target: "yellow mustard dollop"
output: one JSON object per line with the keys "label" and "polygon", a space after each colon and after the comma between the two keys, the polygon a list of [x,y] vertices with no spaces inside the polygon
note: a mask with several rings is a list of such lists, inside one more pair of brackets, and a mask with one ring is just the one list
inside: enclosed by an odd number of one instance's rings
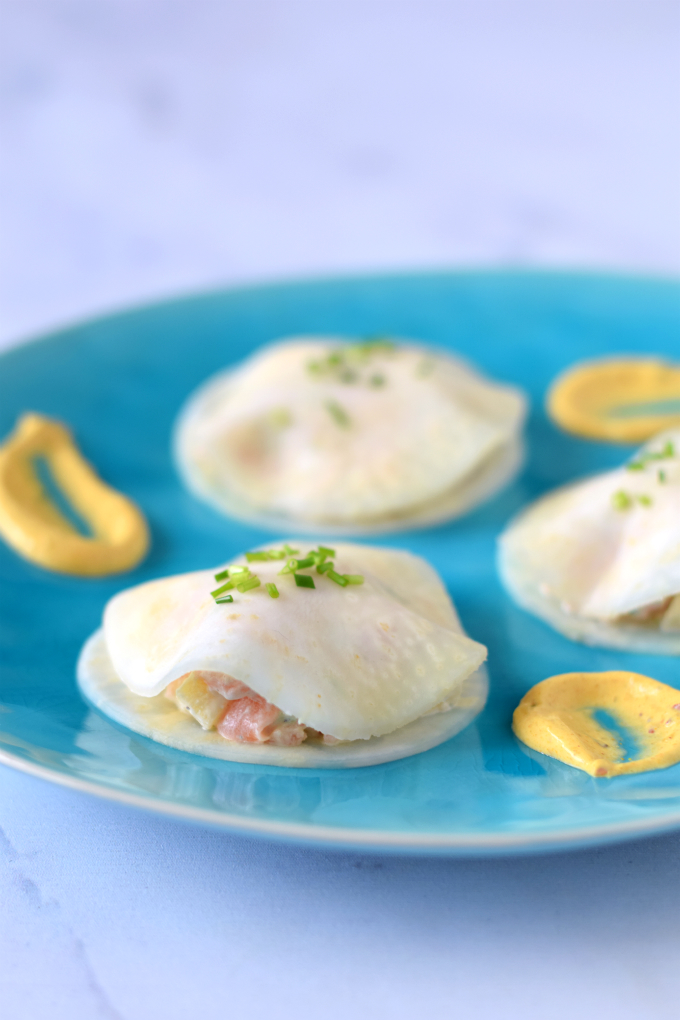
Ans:
{"label": "yellow mustard dollop", "polygon": [[565,430],[585,437],[625,443],[641,442],[663,430],[680,424],[680,367],[652,358],[621,358],[576,365],[560,375],[549,390],[547,404],[549,415]]}
{"label": "yellow mustard dollop", "polygon": [[[132,501],[102,481],[78,450],[68,429],[60,422],[29,412],[21,417],[14,431],[0,448],[0,534],[24,557],[44,567],[58,572],[84,576],[101,576],[130,570],[145,556],[149,545],[149,532],[144,516]],[[92,537],[81,535],[49,497],[36,471],[36,458],[44,458],[59,489],[92,531]]]}
{"label": "yellow mustard dollop", "polygon": [[[680,761],[680,691],[644,675],[625,671],[609,671],[596,673],[575,672],[553,676],[535,685],[523,698],[513,715],[513,730],[524,743],[535,750],[599,777],[608,777],[668,767]],[[617,734],[598,722],[594,714],[603,709],[623,728],[633,734],[639,749],[639,757],[627,761]]]}

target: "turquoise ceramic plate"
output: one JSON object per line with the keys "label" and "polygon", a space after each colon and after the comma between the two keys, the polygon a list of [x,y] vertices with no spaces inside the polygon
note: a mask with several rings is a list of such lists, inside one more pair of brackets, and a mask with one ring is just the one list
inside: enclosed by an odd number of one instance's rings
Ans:
{"label": "turquoise ceramic plate", "polygon": [[[547,386],[556,373],[577,359],[610,352],[650,352],[678,356],[680,287],[673,282],[581,275],[480,273],[397,276],[313,282],[221,292],[137,310],[82,325],[7,353],[0,361],[0,433],[7,434],[19,413],[31,408],[71,423],[81,448],[110,483],[133,496],[147,512],[154,536],[149,559],[132,574],[99,582],[58,576],[31,566],[0,545],[2,588],[2,671],[0,681],[0,760],[39,776],[123,802],[253,835],[341,846],[424,853],[495,854],[592,844],[680,827],[680,768],[602,781],[526,750],[510,733],[511,710],[529,686],[558,671],[630,668],[680,687],[678,660],[597,650],[575,645],[514,606],[502,592],[494,567],[495,538],[512,513],[544,491],[583,474],[617,464],[628,450],[570,438],[549,424],[541,404]],[[169,441],[174,416],[187,395],[209,374],[241,359],[261,344],[283,335],[307,332],[359,335],[389,332],[447,346],[466,354],[492,376],[524,386],[534,402],[528,429],[529,459],[522,476],[502,494],[463,520],[424,531],[388,536],[384,544],[407,547],[431,560],[442,573],[470,635],[488,645],[492,695],[482,716],[457,737],[429,752],[398,762],[350,771],[285,770],[220,762],[174,751],[124,730],[88,708],[75,688],[74,665],[81,645],[98,624],[105,601],[121,588],[153,577],[208,566],[267,539],[265,532],[222,518],[181,489],[171,463]]]}

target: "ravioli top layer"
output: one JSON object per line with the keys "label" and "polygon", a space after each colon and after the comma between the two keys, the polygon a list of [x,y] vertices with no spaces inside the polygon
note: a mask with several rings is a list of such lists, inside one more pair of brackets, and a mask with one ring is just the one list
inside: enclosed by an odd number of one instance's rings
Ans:
{"label": "ravioli top layer", "polygon": [[549,494],[524,512],[508,529],[500,541],[515,573],[532,582],[545,596],[562,601],[565,611],[600,620],[613,619],[680,593],[680,429],[663,432],[639,450],[625,466]]}
{"label": "ravioli top layer", "polygon": [[178,428],[178,456],[189,476],[199,474],[201,487],[224,499],[235,499],[258,510],[309,522],[361,523],[409,513],[462,483],[477,467],[515,437],[524,418],[525,402],[518,390],[489,382],[460,360],[412,346],[387,343],[349,344],[333,338],[288,340],[267,348],[236,370],[214,378],[191,399]]}
{"label": "ravioli top layer", "polygon": [[[121,592],[108,603],[103,616],[107,649],[119,677],[136,694],[153,697],[171,681],[191,670],[221,671],[231,675],[304,724],[347,741],[389,733],[422,716],[455,694],[458,687],[486,658],[486,647],[464,636],[452,604],[436,572],[420,558],[401,551],[335,543],[337,571],[363,575],[364,583],[343,588],[324,577],[315,574],[316,589],[297,588],[292,575],[280,577],[281,561],[256,564],[262,587],[237,595],[232,604],[216,604],[210,594],[218,568],[156,580]],[[268,580],[278,584],[279,598],[270,598],[264,585]]]}

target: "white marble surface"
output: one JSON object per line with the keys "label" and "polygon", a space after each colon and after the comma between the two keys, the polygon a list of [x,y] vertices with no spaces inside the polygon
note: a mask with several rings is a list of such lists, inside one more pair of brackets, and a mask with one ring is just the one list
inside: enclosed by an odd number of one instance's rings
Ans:
{"label": "white marble surface", "polygon": [[680,836],[670,836],[616,847],[547,857],[484,861],[423,860],[304,850],[241,839],[141,814],[33,780],[1,769],[4,836],[0,835],[0,966],[4,1020],[161,1020],[294,1017],[319,1014],[330,1020],[354,1018],[459,1020],[569,1020],[590,1016],[611,1020],[676,1020],[678,1013],[680,887],[677,879]]}
{"label": "white marble surface", "polygon": [[[168,293],[246,279],[373,267],[483,263],[564,264],[676,273],[680,265],[678,98],[678,3],[653,2],[321,2],[75,2],[21,0],[1,3],[0,126],[2,133],[0,344],[6,344],[87,314]],[[563,1020],[589,1014],[620,1020],[677,1017],[680,940],[679,835],[549,857],[486,861],[419,860],[295,849],[190,827],[85,797],[0,767],[0,1014],[4,1020],[162,1020],[292,1017],[312,1011],[332,1020],[350,1017]]]}
{"label": "white marble surface", "polygon": [[0,123],[2,138],[0,338],[6,342],[102,309],[173,292],[238,280],[381,266],[487,263],[596,265],[663,272],[680,268],[678,81],[679,4],[653,0],[483,0],[455,3],[340,0],[222,2],[142,0],[6,0],[0,4]]}

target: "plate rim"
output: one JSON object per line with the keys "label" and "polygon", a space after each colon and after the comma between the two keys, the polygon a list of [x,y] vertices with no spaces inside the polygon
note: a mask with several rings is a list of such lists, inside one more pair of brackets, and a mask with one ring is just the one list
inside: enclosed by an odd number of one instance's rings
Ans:
{"label": "plate rim", "polygon": [[[559,852],[659,835],[680,829],[680,810],[650,819],[601,824],[548,832],[451,834],[447,833],[407,833],[249,818],[148,795],[127,792],[93,779],[88,779],[31,761],[0,746],[0,764],[42,780],[105,800],[179,821],[208,826],[240,836],[336,850],[455,857],[482,857]],[[630,282],[679,288],[680,274],[577,266],[441,266],[379,267],[374,269],[274,277],[212,286],[141,299],[69,319],[51,329],[14,338],[0,350],[0,360],[19,358],[38,344],[65,340],[81,329],[163,309],[233,295],[254,295],[259,292],[311,286],[387,283],[408,279],[478,279],[485,278],[513,280],[596,281],[623,284]]]}
{"label": "plate rim", "polygon": [[165,307],[228,294],[236,295],[299,286],[333,284],[347,284],[369,280],[373,282],[432,277],[445,278],[503,277],[508,278],[547,278],[568,280],[587,279],[616,282],[630,282],[680,286],[680,272],[617,268],[607,268],[574,264],[547,266],[514,266],[509,264],[487,265],[474,263],[467,265],[443,265],[404,267],[378,267],[334,272],[334,270],[267,277],[221,284],[216,282],[203,288],[189,288],[145,298],[134,299],[131,303],[121,302],[80,316],[76,314],[44,332],[42,328],[10,339],[0,349],[0,358],[13,355],[23,348],[54,340],[77,329],[128,316]]}
{"label": "plate rim", "polygon": [[411,835],[385,830],[354,829],[346,827],[250,819],[227,813],[119,790],[104,783],[88,780],[35,763],[0,748],[0,763],[30,776],[106,800],[180,821],[205,825],[241,836],[344,851],[385,852],[427,856],[476,857],[505,856],[569,851],[593,845],[605,845],[630,839],[656,836],[671,832],[680,827],[680,811],[654,822],[647,820],[585,827],[564,832],[491,835],[476,834],[472,836],[430,833]]}

